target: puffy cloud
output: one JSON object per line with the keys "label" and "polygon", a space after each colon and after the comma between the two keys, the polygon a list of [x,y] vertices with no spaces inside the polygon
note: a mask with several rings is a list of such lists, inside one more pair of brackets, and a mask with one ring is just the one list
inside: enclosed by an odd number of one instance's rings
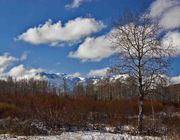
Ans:
{"label": "puffy cloud", "polygon": [[10,54],[5,53],[5,54],[0,56],[0,73],[2,74],[8,66],[17,60],[18,59],[14,57],[9,55]]}
{"label": "puffy cloud", "polygon": [[115,51],[116,50],[112,49],[110,40],[108,39],[108,35],[102,35],[104,36],[100,36],[96,38],[92,37],[90,37],[86,38],[84,42],[81,44],[80,45],[78,49],[74,52],[70,52],[68,57],[75,58],[82,60],[83,62],[86,61],[99,61],[112,55]]}
{"label": "puffy cloud", "polygon": [[153,2],[150,8],[150,13],[152,17],[157,17],[159,18],[159,22],[161,26],[165,29],[172,29],[180,27],[180,1],[178,0],[155,0],[157,1]]}
{"label": "puffy cloud", "polygon": [[16,80],[23,79],[29,79],[33,78],[36,79],[40,79],[41,77],[36,74],[42,71],[41,69],[33,69],[35,68],[29,69],[27,69],[23,66],[25,65],[20,64],[20,65],[13,67],[8,73],[9,76],[13,76],[11,77],[18,79]]}
{"label": "puffy cloud", "polygon": [[84,2],[90,2],[92,0],[72,0],[72,3],[65,5],[66,8],[77,8]]}
{"label": "puffy cloud", "polygon": [[165,36],[162,37],[162,41],[161,39],[163,45],[168,46],[166,45],[171,45],[176,49],[175,54],[176,55],[180,55],[180,33],[178,30],[176,31],[173,29],[178,29],[180,26],[180,1],[178,0],[156,0],[156,1],[152,3],[150,9],[150,13],[153,18],[158,18],[159,22],[159,23],[163,28],[164,30],[161,31],[167,31],[166,32]]}
{"label": "puffy cloud", "polygon": [[21,79],[28,79],[35,78],[33,79],[38,79],[42,78],[38,75],[37,74],[43,70],[39,69],[34,69],[36,68],[26,69],[23,64],[16,65],[19,63],[23,60],[25,60],[27,58],[26,53],[23,53],[20,58],[17,58],[12,56],[7,53],[6,53],[0,56],[0,79],[5,79],[3,80],[7,79],[8,76],[10,76],[18,80]]}
{"label": "puffy cloud", "polygon": [[175,55],[180,55],[180,32],[176,31],[174,31],[170,32],[172,31],[169,32],[164,36],[162,40],[162,44],[166,46],[168,45],[172,45],[175,49],[175,53],[174,51]]}
{"label": "puffy cloud", "polygon": [[23,75],[25,73],[25,69],[23,65],[18,65],[20,66],[15,66],[15,67],[11,69],[9,73],[11,77],[12,76],[15,77]]}
{"label": "puffy cloud", "polygon": [[35,45],[44,44],[49,44],[53,46],[63,43],[73,43],[78,41],[83,37],[85,37],[91,34],[99,31],[106,26],[104,24],[102,21],[97,21],[93,18],[85,18],[79,17],[73,20],[70,20],[63,26],[60,20],[59,22],[53,24],[51,20],[49,20],[44,24],[37,27],[33,27],[29,29],[24,33],[23,33],[17,37],[17,40],[21,40]]}
{"label": "puffy cloud", "polygon": [[102,69],[90,70],[90,71],[87,75],[88,77],[99,76],[99,77],[103,76],[107,76],[108,70],[111,68],[107,67]]}
{"label": "puffy cloud", "polygon": [[180,6],[179,6],[172,8],[166,12],[165,13],[160,20],[160,25],[166,29],[172,29],[180,27]]}
{"label": "puffy cloud", "polygon": [[150,11],[151,9],[150,13],[152,17],[158,17],[162,15],[164,11],[166,11],[170,8],[179,3],[178,2],[177,0],[157,0],[155,1],[151,4]]}

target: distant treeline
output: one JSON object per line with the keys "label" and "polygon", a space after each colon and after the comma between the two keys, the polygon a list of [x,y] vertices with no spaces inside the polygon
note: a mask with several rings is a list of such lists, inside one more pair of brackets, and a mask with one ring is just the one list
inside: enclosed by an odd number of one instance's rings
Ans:
{"label": "distant treeline", "polygon": [[[6,80],[0,80],[0,93],[7,94],[20,94],[24,95],[29,94],[51,94],[61,96],[67,96],[73,98],[81,97],[82,96],[90,98],[97,100],[107,100],[128,99],[136,99],[138,96],[138,87],[133,80],[133,78],[128,78],[125,80],[119,79],[113,80],[113,81],[108,78],[106,78],[102,79],[95,83],[92,81],[88,81],[86,84],[82,83],[78,83],[74,85],[73,90],[74,91],[70,91],[69,92],[67,84],[65,79],[63,83],[60,87],[55,87],[54,85],[50,85],[47,81],[37,80],[32,79],[28,80],[14,80],[14,79],[10,77]],[[176,84],[178,85],[164,86],[160,85],[159,84],[158,89],[153,89],[151,93],[146,97],[146,99],[151,100],[156,100],[164,102],[180,103],[180,84]]]}

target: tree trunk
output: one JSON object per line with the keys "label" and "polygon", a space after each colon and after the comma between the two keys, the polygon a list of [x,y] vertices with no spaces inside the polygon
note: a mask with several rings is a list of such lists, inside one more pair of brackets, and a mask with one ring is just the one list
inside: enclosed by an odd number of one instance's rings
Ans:
{"label": "tree trunk", "polygon": [[151,99],[151,103],[152,113],[153,125],[153,129],[155,129],[155,117],[154,108],[152,100],[152,97]]}
{"label": "tree trunk", "polygon": [[144,96],[142,95],[140,95],[139,100],[139,108],[138,121],[138,131],[141,133],[143,131],[144,123],[143,117],[144,115]]}

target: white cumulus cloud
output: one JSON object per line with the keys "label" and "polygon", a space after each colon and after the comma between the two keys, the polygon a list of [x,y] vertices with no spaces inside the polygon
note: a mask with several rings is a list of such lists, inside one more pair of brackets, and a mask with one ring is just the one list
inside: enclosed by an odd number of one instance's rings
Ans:
{"label": "white cumulus cloud", "polygon": [[178,29],[180,28],[180,1],[178,0],[157,0],[153,2],[150,7],[150,13],[153,18],[157,18],[159,21],[159,25],[163,28],[162,32],[163,30],[165,33],[165,34],[162,38],[162,44],[167,46],[168,45],[172,45],[175,49],[176,50],[174,54],[176,55],[174,56],[180,55],[180,33]]}
{"label": "white cumulus cloud", "polygon": [[160,21],[160,25],[166,29],[172,29],[180,27],[180,6],[176,6],[178,7],[174,7],[169,10],[166,12],[165,13],[162,17]]}
{"label": "white cumulus cloud", "polygon": [[88,61],[99,61],[110,56],[116,52],[114,51],[116,50],[112,49],[110,39],[109,41],[108,35],[101,35],[103,36],[95,37],[89,37],[85,39],[85,40],[79,47],[75,52],[70,52],[68,57],[75,58],[82,60],[83,62]]}
{"label": "white cumulus cloud", "polygon": [[151,16],[156,17],[158,17],[162,15],[164,11],[166,11],[170,8],[179,3],[178,2],[177,0],[157,0],[155,1],[151,4],[150,10],[152,10],[150,12]]}
{"label": "white cumulus cloud", "polygon": [[175,54],[175,56],[180,55],[180,32],[176,31],[170,31],[163,37],[162,42],[162,44],[166,46],[171,45],[175,48],[174,56]]}
{"label": "white cumulus cloud", "polygon": [[5,54],[0,56],[0,72],[1,74],[5,71],[8,66],[17,60],[15,57],[8,55],[10,54],[5,53]]}
{"label": "white cumulus cloud", "polygon": [[32,78],[37,79],[41,79],[39,78],[41,77],[36,74],[42,71],[42,69],[31,68],[29,69],[24,67],[24,65],[18,63],[22,62],[21,61],[26,59],[27,58],[26,53],[23,53],[20,58],[17,58],[7,53],[2,54],[4,55],[0,55],[0,79],[5,79],[3,80],[7,79],[8,76],[12,76],[10,77],[14,78],[18,80],[21,79],[30,79]]}
{"label": "white cumulus cloud", "polygon": [[155,0],[157,1],[153,2],[150,8],[150,13],[152,17],[157,17],[159,20],[160,25],[165,29],[167,29],[167,30],[176,28],[180,27],[180,1],[178,0]]}
{"label": "white cumulus cloud", "polygon": [[101,21],[97,21],[93,18],[85,18],[79,17],[73,20],[69,20],[65,25],[62,25],[61,21],[57,21],[59,22],[53,24],[52,21],[53,20],[48,20],[45,24],[30,28],[28,30],[17,37],[17,40],[21,40],[35,45],[44,44],[49,44],[53,46],[63,43],[73,43],[78,41],[83,37],[85,37],[99,31],[105,27],[104,23]]}
{"label": "white cumulus cloud", "polygon": [[8,73],[8,75],[12,77],[18,79],[16,80],[23,79],[29,79],[33,78],[36,79],[40,79],[40,77],[36,74],[42,71],[41,69],[33,69],[35,68],[29,69],[25,68],[24,65],[20,64],[20,65],[13,67]]}

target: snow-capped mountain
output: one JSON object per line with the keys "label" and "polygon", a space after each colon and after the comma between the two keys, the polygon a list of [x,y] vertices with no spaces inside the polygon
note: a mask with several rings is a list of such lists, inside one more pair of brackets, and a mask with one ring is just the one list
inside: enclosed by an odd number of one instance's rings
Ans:
{"label": "snow-capped mountain", "polygon": [[[37,76],[38,77],[42,77],[39,79],[46,80],[48,81],[50,85],[57,87],[62,87],[63,89],[63,85],[66,84],[69,91],[72,91],[74,86],[79,83],[84,84],[82,85],[86,85],[89,81],[91,81],[95,84],[100,80],[104,78],[108,78],[106,77],[95,76],[91,77],[85,77],[69,75],[64,73],[51,73],[41,72],[36,74]],[[110,78],[110,82],[111,81],[114,82],[112,81],[122,78],[124,78],[122,79],[126,78],[126,75],[116,75],[118,76],[112,75],[114,76],[107,77]]]}
{"label": "snow-capped mountain", "polygon": [[[44,80],[48,82],[50,86],[54,87],[58,87],[59,88],[64,89],[64,85],[66,84],[66,87],[68,91],[72,91],[75,85],[80,83],[84,85],[84,86],[90,81],[94,82],[93,83],[93,84],[97,84],[99,80],[101,80],[105,78],[109,78],[110,81],[113,82],[118,79],[124,79],[128,76],[124,75],[120,75],[102,76],[92,76],[90,77],[74,75],[62,73],[49,73],[41,71],[42,72],[32,72],[34,73],[29,76],[30,75],[23,75],[15,77],[11,77],[14,79],[18,81],[19,80],[25,79],[27,80],[31,79],[40,80]],[[0,80],[7,80],[9,76],[10,75],[0,75]]]}
{"label": "snow-capped mountain", "polygon": [[67,90],[72,91],[74,86],[79,83],[85,84],[87,82],[88,78],[77,76],[70,75],[63,73],[49,73],[41,72],[37,74],[38,78],[40,76],[42,80],[46,80],[48,81],[50,85],[57,87],[63,88],[64,84],[66,84],[67,88]]}

